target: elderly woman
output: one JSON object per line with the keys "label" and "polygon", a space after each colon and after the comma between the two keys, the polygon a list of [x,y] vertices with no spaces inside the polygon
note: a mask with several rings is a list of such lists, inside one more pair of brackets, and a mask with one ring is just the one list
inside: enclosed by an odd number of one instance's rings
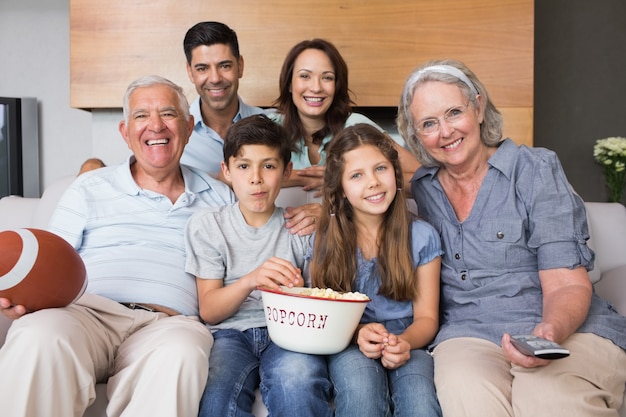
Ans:
{"label": "elderly woman", "polygon": [[[458,61],[427,62],[409,76],[402,93],[398,114],[400,132],[422,165],[411,180],[411,191],[417,203],[420,215],[438,230],[445,253],[442,259],[441,329],[431,346],[435,362],[435,383],[444,416],[616,416],[622,401],[626,378],[626,317],[621,316],[606,302],[594,294],[587,272],[593,265],[594,254],[587,246],[588,231],[583,201],[571,188],[555,153],[545,149],[518,146],[509,139],[502,139],[502,117],[491,101],[485,87],[467,67]],[[572,353],[568,358],[552,361],[524,355],[511,344],[510,335],[532,334],[560,343]]]}

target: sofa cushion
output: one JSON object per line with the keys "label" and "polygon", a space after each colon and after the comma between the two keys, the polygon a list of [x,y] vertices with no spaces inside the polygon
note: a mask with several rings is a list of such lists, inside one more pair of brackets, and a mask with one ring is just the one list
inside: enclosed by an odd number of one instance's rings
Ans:
{"label": "sofa cushion", "polygon": [[63,177],[59,179],[46,188],[34,213],[32,223],[33,227],[42,229],[46,229],[50,220],[51,216],[57,205],[59,200],[65,191],[74,180],[77,177],[73,176],[69,176]]}

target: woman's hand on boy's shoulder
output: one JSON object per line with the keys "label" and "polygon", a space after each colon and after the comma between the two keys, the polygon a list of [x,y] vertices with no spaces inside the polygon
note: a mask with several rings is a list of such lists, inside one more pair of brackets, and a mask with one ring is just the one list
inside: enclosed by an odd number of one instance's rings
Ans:
{"label": "woman's hand on boy's shoulder", "polygon": [[296,207],[286,207],[284,213],[285,223],[285,227],[287,227],[292,234],[297,234],[300,236],[310,235],[316,230],[321,214],[321,204],[317,203],[311,203]]}

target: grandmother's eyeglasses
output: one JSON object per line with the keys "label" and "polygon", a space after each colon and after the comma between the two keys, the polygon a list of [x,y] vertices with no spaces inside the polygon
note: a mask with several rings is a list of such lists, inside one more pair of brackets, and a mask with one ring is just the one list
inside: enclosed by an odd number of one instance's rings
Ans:
{"label": "grandmother's eyeglasses", "polygon": [[[415,129],[422,135],[432,135],[439,132],[441,121],[442,118],[430,118],[419,121]],[[465,104],[467,105],[454,107],[445,112],[443,119],[447,124],[454,124],[463,120],[468,115],[468,107],[470,103]]]}

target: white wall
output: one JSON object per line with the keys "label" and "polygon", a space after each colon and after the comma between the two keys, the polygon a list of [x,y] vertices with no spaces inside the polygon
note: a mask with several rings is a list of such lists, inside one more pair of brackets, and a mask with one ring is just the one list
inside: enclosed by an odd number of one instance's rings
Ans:
{"label": "white wall", "polygon": [[69,31],[69,0],[0,0],[0,96],[34,97],[38,99],[39,116],[41,180],[43,189],[56,179],[66,175],[75,174],[84,160],[90,157],[101,157],[108,165],[120,162],[129,154],[117,128],[117,124],[121,117],[121,111],[98,111],[93,113],[70,108]]}
{"label": "white wall", "polygon": [[120,109],[100,110],[94,110],[92,115],[93,119],[92,124],[92,134],[93,138],[92,155],[101,159],[108,165],[114,165],[123,162],[130,155],[130,151],[127,146],[118,130],[119,121],[123,118],[122,105],[123,97],[120,97]]}

